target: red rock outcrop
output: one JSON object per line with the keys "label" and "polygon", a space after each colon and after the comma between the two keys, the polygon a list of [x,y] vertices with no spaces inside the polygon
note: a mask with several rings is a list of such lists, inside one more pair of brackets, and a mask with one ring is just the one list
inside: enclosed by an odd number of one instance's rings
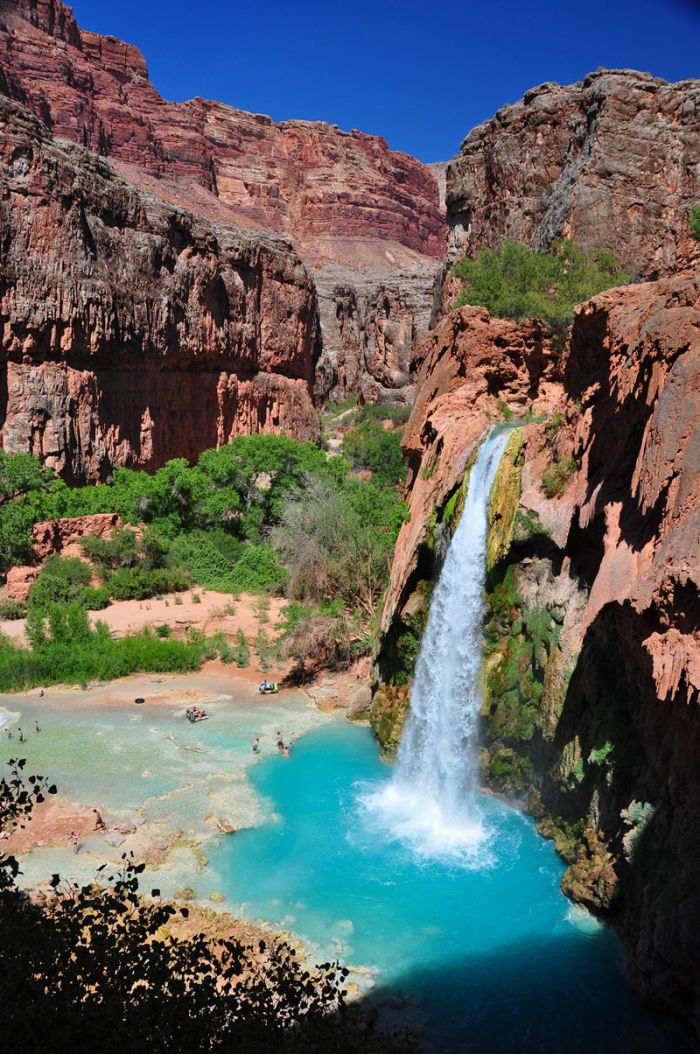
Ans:
{"label": "red rock outcrop", "polygon": [[[0,13],[0,90],[30,107],[56,137],[66,138],[107,157],[128,180],[169,202],[217,221],[255,230],[275,231],[291,237],[306,264],[318,270],[326,292],[337,285],[343,291],[328,309],[329,351],[321,376],[329,393],[345,395],[348,374],[368,383],[386,387],[387,371],[381,363],[373,374],[372,340],[355,331],[353,310],[345,328],[342,363],[336,368],[338,345],[334,342],[333,319],[341,320],[348,289],[360,278],[370,329],[375,325],[371,304],[376,300],[380,306],[376,327],[382,328],[381,302],[386,279],[397,270],[414,269],[414,278],[403,293],[402,323],[422,334],[428,329],[423,303],[431,294],[445,245],[445,227],[436,180],[428,168],[407,155],[390,150],[383,139],[319,122],[289,121],[276,124],[270,118],[199,98],[179,105],[163,99],[149,82],[145,60],[136,47],[79,29],[70,10],[58,0],[5,0]],[[389,347],[390,394],[404,383],[406,371],[402,346],[393,358]],[[411,290],[417,286],[416,302],[411,301]],[[370,297],[365,295],[372,272]]]}
{"label": "red rock outcrop", "polygon": [[104,478],[115,464],[152,468],[175,456],[191,457],[242,432],[279,431],[307,440],[319,435],[312,391],[319,348],[316,297],[307,272],[287,242],[272,235],[252,234],[198,217],[135,188],[115,172],[110,163],[83,148],[57,142],[24,107],[0,96],[0,157],[2,161],[0,235],[4,249],[0,266],[0,346],[7,370],[2,386],[2,444],[7,451],[30,450],[73,482]]}
{"label": "red rock outcrop", "polygon": [[102,538],[109,538],[122,524],[121,517],[113,512],[76,517],[65,517],[47,521],[42,521],[34,525],[33,530],[32,556],[38,563],[53,555],[80,555],[79,540],[89,535],[95,535]]}
{"label": "red rock outcrop", "polygon": [[688,233],[688,209],[700,199],[700,173],[696,164],[700,142],[700,80],[690,80],[673,84],[637,71],[600,71],[588,75],[583,82],[569,86],[547,83],[528,91],[519,103],[504,108],[469,134],[447,172],[447,207],[453,253],[497,245],[503,237],[510,237],[542,250],[558,237],[571,237],[584,247],[608,246],[621,261],[649,278],[669,274],[688,261],[695,250]]}

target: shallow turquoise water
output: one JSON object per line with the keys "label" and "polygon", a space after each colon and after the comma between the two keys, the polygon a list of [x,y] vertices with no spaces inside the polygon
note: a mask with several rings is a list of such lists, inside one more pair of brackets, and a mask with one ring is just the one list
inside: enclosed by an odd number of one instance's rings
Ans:
{"label": "shallow turquoise water", "polygon": [[468,871],[418,861],[406,850],[368,829],[359,797],[370,787],[391,777],[368,730],[335,722],[300,739],[290,759],[273,756],[255,767],[250,778],[271,807],[273,820],[221,842],[209,860],[232,906],[248,917],[287,927],[310,943],[317,956],[339,955],[354,965],[375,971],[376,993],[409,997],[401,1012],[412,1021],[423,1020],[435,1048],[442,1051],[535,1052],[666,1052],[682,1050],[629,988],[623,974],[622,954],[614,935],[571,905],[558,891],[562,868],[551,845],[537,835],[531,821],[493,799],[481,799],[489,840],[480,866]]}

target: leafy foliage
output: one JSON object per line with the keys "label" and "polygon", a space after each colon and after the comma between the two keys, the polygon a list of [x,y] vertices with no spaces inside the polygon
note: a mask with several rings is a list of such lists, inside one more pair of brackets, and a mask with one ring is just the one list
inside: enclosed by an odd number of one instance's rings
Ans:
{"label": "leafy foliage", "polygon": [[691,233],[695,240],[700,241],[700,204],[693,206],[690,213],[689,224]]}
{"label": "leafy foliage", "polygon": [[474,259],[463,257],[453,266],[453,274],[462,280],[463,288],[456,302],[457,308],[467,304],[486,307],[495,317],[518,319],[539,318],[560,341],[572,322],[575,305],[611,287],[626,284],[632,280],[632,273],[618,265],[612,253],[603,248],[587,253],[570,240],[557,243],[549,253],[530,250],[526,245],[505,239],[497,250],[481,249]]}
{"label": "leafy foliage", "polygon": [[381,423],[370,419],[344,434],[342,450],[344,456],[353,468],[367,469],[373,472],[373,482],[381,486],[401,484],[406,474],[406,462],[401,449],[401,432],[390,429],[385,429]]}

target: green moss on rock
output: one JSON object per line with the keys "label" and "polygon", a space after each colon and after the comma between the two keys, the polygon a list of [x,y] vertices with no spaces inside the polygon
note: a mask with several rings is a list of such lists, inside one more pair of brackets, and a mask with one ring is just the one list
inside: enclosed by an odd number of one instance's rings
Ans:
{"label": "green moss on rock", "polygon": [[491,571],[499,562],[506,557],[512,543],[521,490],[523,429],[517,428],[512,433],[501,460],[489,498],[488,513],[487,570]]}
{"label": "green moss on rock", "polygon": [[373,699],[370,717],[370,725],[386,756],[393,757],[398,747],[404,722],[409,708],[409,685],[382,685],[377,691]]}

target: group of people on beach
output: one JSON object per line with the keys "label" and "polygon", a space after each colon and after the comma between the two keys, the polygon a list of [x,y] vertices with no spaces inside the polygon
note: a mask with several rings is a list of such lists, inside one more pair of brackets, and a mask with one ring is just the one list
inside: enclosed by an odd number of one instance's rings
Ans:
{"label": "group of people on beach", "polygon": [[187,719],[190,723],[194,723],[207,717],[208,716],[206,711],[195,706],[187,708],[185,714]]}
{"label": "group of people on beach", "polygon": [[[276,736],[276,746],[278,751],[283,757],[288,758],[293,746],[291,739],[285,744],[281,731],[277,731]],[[260,737],[255,736],[252,742],[252,750],[254,754],[260,753],[260,748],[261,742]]]}

